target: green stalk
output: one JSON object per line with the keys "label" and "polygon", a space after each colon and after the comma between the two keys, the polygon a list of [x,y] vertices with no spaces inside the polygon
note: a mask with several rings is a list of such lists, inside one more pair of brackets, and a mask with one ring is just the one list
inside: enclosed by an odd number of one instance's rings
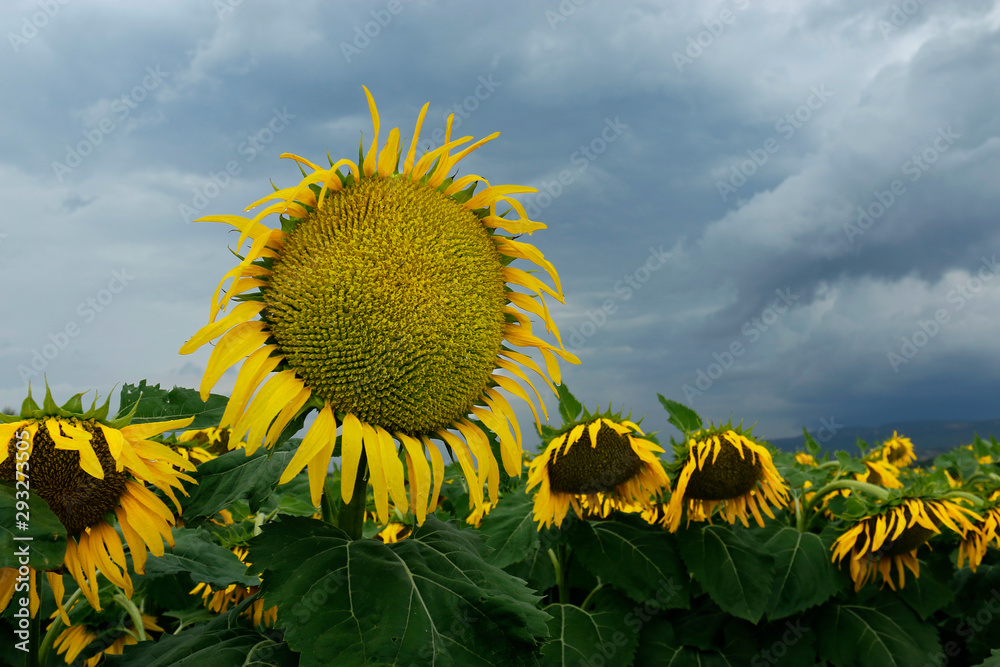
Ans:
{"label": "green stalk", "polygon": [[[59,633],[63,627],[63,622],[58,614],[50,625],[38,649],[38,664],[43,667],[47,662],[47,657]],[[68,611],[76,600],[82,594],[82,589],[78,588],[61,607]]]}
{"label": "green stalk", "polygon": [[140,611],[132,601],[121,592],[117,592],[113,595],[113,599],[123,608],[124,608],[131,618],[133,623],[137,640],[140,642],[147,640],[142,620]]}
{"label": "green stalk", "polygon": [[849,489],[873,495],[883,501],[889,498],[889,491],[875,485],[854,480],[837,480],[826,485],[817,490],[814,497],[806,503],[803,509],[803,514],[811,518],[810,512],[819,504],[823,497],[835,491],[843,489]]}
{"label": "green stalk", "polygon": [[[563,604],[568,604],[569,600],[568,591],[566,581],[564,565],[560,557],[549,547],[548,554],[553,565],[555,572],[558,589],[558,594],[559,602]],[[559,545],[560,556],[563,556],[565,553],[563,545]]]}
{"label": "green stalk", "polygon": [[983,499],[970,493],[959,491],[951,491],[945,494],[946,497],[959,497],[970,501],[976,507],[981,507],[984,503]]}
{"label": "green stalk", "polygon": [[603,588],[605,584],[601,581],[600,577],[597,578],[598,583],[596,587],[589,593],[582,603],[580,608],[585,611],[588,605],[597,592],[598,592]]}
{"label": "green stalk", "polygon": [[[352,496],[350,502],[341,505],[336,525],[350,536],[352,540],[361,539],[363,532],[367,499],[367,460],[366,453],[362,451],[354,484]],[[330,486],[324,486],[324,500],[331,508],[330,512],[332,516],[333,498],[327,497],[332,494]]]}

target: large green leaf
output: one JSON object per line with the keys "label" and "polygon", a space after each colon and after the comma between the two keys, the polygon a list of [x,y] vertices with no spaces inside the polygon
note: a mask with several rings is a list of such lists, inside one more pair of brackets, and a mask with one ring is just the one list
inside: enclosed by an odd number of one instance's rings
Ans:
{"label": "large green leaf", "polygon": [[525,559],[537,551],[539,546],[538,527],[532,519],[533,504],[532,497],[519,488],[504,496],[497,505],[483,520],[480,527],[480,533],[484,536],[486,545],[494,550],[486,556],[486,561],[494,566],[502,568]]}
{"label": "large green leaf", "polygon": [[829,548],[817,534],[800,532],[794,528],[786,527],[772,537],[767,543],[767,549],[775,558],[775,577],[767,610],[769,619],[780,619],[808,609],[824,602],[838,592],[840,580],[831,561]]}
{"label": "large green leaf", "polygon": [[199,465],[197,471],[190,473],[198,485],[186,485],[191,496],[183,501],[183,515],[188,518],[200,516],[211,516],[238,500],[247,500],[252,512],[256,512],[274,489],[282,472],[295,451],[288,445],[272,452],[261,449],[249,457],[243,449],[232,451]]}
{"label": "large green leaf", "polygon": [[686,435],[698,430],[702,427],[703,423],[701,417],[692,409],[680,403],[666,398],[659,394],[657,394],[659,401],[667,411],[669,415],[668,421]]}
{"label": "large green leaf", "polygon": [[187,572],[195,583],[205,582],[216,588],[224,588],[231,584],[239,584],[243,586],[252,586],[260,584],[257,575],[247,574],[247,566],[231,551],[215,543],[208,532],[201,529],[175,528],[173,532],[175,541],[174,548],[167,550],[162,557],[150,556],[147,561],[145,569],[146,576],[154,577]]}
{"label": "large green leaf", "polygon": [[937,558],[920,562],[920,577],[907,577],[905,584],[896,594],[904,601],[924,620],[951,603],[956,597],[949,584],[954,570],[951,562],[942,554]]}
{"label": "large green leaf", "polygon": [[551,666],[600,664],[610,667],[631,665],[637,639],[635,633],[629,631],[621,614],[614,611],[586,611],[574,605],[564,604],[554,604],[546,607],[545,611],[553,616],[547,623],[551,637],[541,650],[542,664]]}
{"label": "large green leaf", "polygon": [[25,501],[25,489],[10,482],[0,482],[0,514],[3,518],[0,524],[0,567],[20,567],[23,551],[27,551],[28,565],[37,570],[54,569],[63,563],[66,546],[66,530],[43,498],[30,491],[30,469],[28,469],[28,493]]}
{"label": "large green leaf", "polygon": [[343,531],[317,520],[286,516],[265,526],[261,535],[251,541],[249,560],[264,570],[262,589],[266,606],[278,605],[278,626],[285,628],[288,645],[302,653],[302,667],[329,664],[330,656],[337,656],[337,666],[377,664],[536,665],[536,637],[547,636],[547,615],[536,608],[537,598],[524,583],[482,560],[487,548],[473,531],[462,531],[431,516],[409,538],[389,545],[368,538],[351,541]]}
{"label": "large green leaf", "polygon": [[635,601],[655,604],[661,608],[689,608],[689,577],[677,553],[676,542],[670,534],[644,523],[630,524],[618,521],[605,521],[595,522],[579,521],[570,529],[570,543],[575,557],[595,575],[623,592]]}
{"label": "large green leaf", "polygon": [[921,622],[907,606],[897,600],[882,604],[830,604],[820,609],[810,624],[818,631],[818,654],[837,667],[908,667],[925,664],[931,655],[939,653],[941,648],[935,626]]}
{"label": "large green leaf", "polygon": [[557,386],[559,398],[559,408],[564,424],[569,424],[575,421],[583,410],[583,404],[573,395],[565,384],[561,384]]}
{"label": "large green leaf", "polygon": [[241,605],[229,613],[221,616],[208,623],[187,628],[177,635],[164,634],[156,641],[148,641],[126,647],[121,656],[106,656],[108,667],[135,665],[146,667],[241,667],[251,665],[260,666],[293,667],[297,664],[296,657],[283,643],[279,644],[255,631],[237,624],[235,620],[245,605]]}
{"label": "large green leaf", "polygon": [[724,656],[716,651],[704,651],[684,644],[678,639],[670,622],[657,617],[643,627],[635,658],[635,665],[645,665],[661,667],[736,667],[743,664],[731,662]]}
{"label": "large green leaf", "polygon": [[701,525],[677,533],[677,538],[684,563],[696,580],[722,609],[732,615],[756,623],[763,615],[771,598],[771,588],[774,577],[774,558],[742,535],[742,531],[727,526]]}
{"label": "large green leaf", "polygon": [[986,659],[987,660],[974,667],[1000,667],[1000,648],[991,650],[991,656]]}
{"label": "large green leaf", "polygon": [[188,429],[201,429],[218,425],[228,402],[228,397],[211,393],[207,401],[202,401],[197,390],[178,387],[169,390],[161,389],[158,384],[149,387],[143,379],[138,385],[125,384],[121,389],[119,415],[125,415],[135,407],[135,411],[131,423],[144,423],[158,421],[179,419],[193,416],[194,420]]}

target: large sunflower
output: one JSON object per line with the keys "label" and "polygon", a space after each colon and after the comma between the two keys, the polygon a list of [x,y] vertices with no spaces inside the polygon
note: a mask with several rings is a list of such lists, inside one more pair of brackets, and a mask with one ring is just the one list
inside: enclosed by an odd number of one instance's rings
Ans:
{"label": "large sunflower", "polygon": [[985,556],[990,545],[1000,548],[1000,491],[996,491],[989,496],[989,504],[979,511],[983,519],[976,524],[977,530],[968,532],[959,547],[957,561],[958,568],[962,567],[967,558],[969,562],[970,569],[975,572]]}
{"label": "large sunflower", "polygon": [[759,526],[764,526],[760,511],[774,519],[769,503],[779,508],[787,505],[788,493],[783,479],[775,467],[769,449],[739,429],[726,426],[722,428],[694,431],[685,446],[681,445],[675,466],[679,468],[674,490],[663,520],[664,524],[672,533],[679,528],[683,512],[687,509],[688,521],[710,519],[717,508],[724,519],[732,525],[738,519],[747,527],[750,513]]}
{"label": "large sunflower", "polygon": [[[114,516],[129,549],[135,573],[143,573],[148,550],[158,556],[164,555],[164,542],[174,545],[170,527],[175,521],[173,512],[147,487],[150,483],[169,497],[180,514],[180,505],[174,491],[185,493],[180,480],[195,481],[180,470],[195,470],[195,466],[165,445],[148,440],[153,436],[188,425],[191,419],[129,425],[131,413],[108,421],[108,403],[83,411],[80,393],[59,408],[47,388],[44,405],[40,408],[29,394],[19,416],[0,415],[0,480],[15,481],[26,472],[30,491],[44,499],[68,532],[63,567],[71,574],[94,609],[100,610],[98,572],[131,597],[132,587],[121,537],[106,517]],[[0,575],[0,602],[10,599],[14,579]],[[47,573],[59,605],[64,588],[60,576]]]}
{"label": "large sunflower", "polygon": [[609,416],[586,419],[582,422],[568,425],[549,442],[546,448],[530,463],[527,490],[538,487],[534,495],[534,517],[539,529],[551,525],[560,526],[571,506],[581,518],[585,513],[581,501],[590,508],[600,507],[605,514],[616,508],[651,508],[662,490],[670,484],[657,455],[665,451],[658,445],[641,437],[643,433],[634,422]]}
{"label": "large sunflower", "polygon": [[[479,175],[449,176],[460,160],[499,134],[493,134],[453,153],[472,137],[451,140],[452,116],[447,119],[444,146],[416,158],[419,133],[428,105],[423,106],[403,165],[399,129],[392,129],[384,146],[379,148],[379,114],[370,93],[365,88],[374,128],[373,143],[359,163],[341,159],[325,169],[297,156],[285,154],[311,170],[298,185],[278,190],[247,208],[272,201],[252,219],[228,214],[201,218],[234,225],[241,233],[237,249],[252,238],[238,265],[225,275],[212,300],[210,321],[180,349],[185,355],[221,335],[208,363],[200,389],[206,395],[227,369],[244,359],[220,426],[231,426],[236,441],[248,434],[247,452],[274,444],[284,428],[303,410],[320,410],[280,480],[285,483],[307,466],[313,502],[319,505],[323,482],[341,428],[342,500],[352,499],[356,475],[366,462],[380,520],[388,522],[390,496],[395,506],[423,520],[431,497],[432,471],[436,492],[443,478],[443,460],[433,437],[452,449],[469,484],[472,504],[481,505],[486,484],[494,500],[498,496],[499,468],[485,433],[468,418],[471,414],[498,436],[504,469],[513,477],[521,473],[521,436],[513,409],[497,389],[503,389],[533,405],[525,389],[500,369],[524,380],[542,401],[522,368],[533,369],[555,390],[550,380],[530,357],[512,348],[536,348],[545,360],[548,376],[559,382],[557,356],[579,363],[564,350],[541,293],[563,300],[556,270],[535,247],[497,233],[529,234],[545,226],[528,218],[522,205],[507,195],[535,189],[512,185],[491,185]],[[517,258],[535,263],[553,280],[554,288],[510,263]],[[528,316],[539,316],[559,343],[558,348],[535,336]],[[281,230],[268,227],[259,221],[271,213],[281,214]],[[240,301],[226,316],[216,320],[231,300]],[[510,210],[498,215],[497,204],[507,204]],[[405,466],[397,451],[397,441],[405,452]]]}
{"label": "large sunflower", "polygon": [[905,587],[905,569],[909,569],[915,577],[919,577],[919,562],[916,556],[918,548],[934,535],[941,533],[939,526],[943,525],[965,538],[978,530],[970,520],[981,520],[977,514],[946,499],[903,498],[898,503],[859,521],[837,539],[832,548],[834,561],[841,562],[850,554],[850,572],[857,591],[879,576],[895,591],[896,585],[891,572],[895,566],[899,588]]}
{"label": "large sunflower", "polygon": [[[138,641],[134,635],[135,627],[131,618],[123,613],[119,629],[109,632],[99,625],[84,623],[74,624],[63,629],[53,643],[58,655],[64,655],[65,664],[72,664],[94,641],[102,640],[101,649],[83,661],[83,667],[94,667],[100,663],[105,655],[122,655],[125,646],[137,644]],[[158,625],[156,617],[145,614],[140,614],[144,633],[154,632],[163,632],[163,628]]]}

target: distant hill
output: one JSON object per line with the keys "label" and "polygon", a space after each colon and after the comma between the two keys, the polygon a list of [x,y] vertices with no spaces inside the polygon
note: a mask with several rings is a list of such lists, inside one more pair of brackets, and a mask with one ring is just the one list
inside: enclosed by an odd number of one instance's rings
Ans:
{"label": "distant hill", "polygon": [[[921,459],[930,459],[959,445],[970,444],[975,433],[985,440],[993,433],[1000,441],[1000,419],[972,421],[932,420],[902,422],[872,427],[845,427],[823,442],[817,433],[811,433],[823,447],[831,452],[841,450],[857,454],[856,441],[859,437],[871,445],[878,444],[891,437],[894,431],[911,439],[914,445],[917,456]],[[802,449],[804,445],[804,436],[769,440],[774,446],[785,451],[794,451]]]}

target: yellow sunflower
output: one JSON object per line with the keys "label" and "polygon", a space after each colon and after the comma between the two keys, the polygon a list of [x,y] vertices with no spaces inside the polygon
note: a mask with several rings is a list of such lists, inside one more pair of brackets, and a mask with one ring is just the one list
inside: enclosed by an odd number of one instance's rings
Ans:
{"label": "yellow sunflower", "polygon": [[[248,587],[232,584],[224,589],[215,589],[206,583],[199,583],[191,590],[189,594],[201,594],[204,606],[211,611],[222,614],[227,611],[231,605],[236,606],[245,599],[257,593],[259,586]],[[258,597],[251,604],[242,614],[251,621],[254,626],[258,626],[262,624],[266,627],[272,627],[277,617],[277,606],[265,610],[263,599]],[[245,560],[249,551],[244,547],[235,547],[231,549],[239,559],[247,565],[252,565]]]}
{"label": "yellow sunflower", "polygon": [[[83,411],[80,393],[60,408],[53,401],[48,388],[42,409],[28,395],[19,416],[0,415],[0,479],[13,481],[26,474],[31,492],[43,498],[68,532],[63,567],[71,574],[94,609],[100,610],[98,572],[130,597],[133,589],[121,536],[105,518],[113,513],[131,554],[134,572],[143,573],[148,550],[158,556],[164,555],[164,542],[174,545],[170,526],[176,522],[173,512],[147,487],[150,483],[169,497],[180,514],[180,505],[174,491],[185,493],[181,480],[195,481],[180,470],[195,470],[195,466],[165,445],[148,440],[157,434],[189,425],[191,418],[170,421],[129,425],[131,414],[107,421],[108,405]],[[0,600],[10,600],[12,580],[6,573],[0,579]],[[60,605],[63,591],[61,578],[47,576]]]}
{"label": "yellow sunflower", "polygon": [[805,452],[797,452],[795,455],[795,459],[797,463],[813,467],[817,465],[813,456]]}
{"label": "yellow sunflower", "polygon": [[[65,654],[65,664],[72,664],[82,652],[93,642],[102,637],[105,642],[109,639],[105,630],[84,623],[69,626],[62,630],[53,644],[59,656]],[[125,616],[130,632],[120,632],[115,635],[113,640],[102,650],[82,662],[85,667],[94,667],[103,659],[104,655],[122,655],[125,646],[137,644],[138,640],[133,635],[131,631],[135,629],[131,622],[131,617]],[[163,628],[157,625],[155,617],[143,613],[141,617],[143,628],[146,633],[151,631],[162,632]]]}
{"label": "yellow sunflower", "polygon": [[871,459],[862,461],[867,469],[865,473],[855,473],[855,479],[889,489],[894,489],[903,488],[903,484],[899,481],[898,477],[900,472],[898,468],[886,460]]}
{"label": "yellow sunflower", "polygon": [[994,505],[981,510],[982,520],[976,524],[977,531],[969,531],[959,547],[957,564],[960,569],[968,558],[971,571],[975,572],[985,556],[991,543],[996,547],[1000,549],[1000,503],[995,502],[1000,500],[1000,491],[996,491],[988,498]]}
{"label": "yellow sunflower", "polygon": [[[452,116],[447,119],[444,146],[416,158],[420,130],[428,105],[422,107],[403,167],[399,129],[392,129],[384,146],[379,148],[379,114],[370,93],[365,88],[374,128],[373,142],[360,165],[344,158],[325,169],[295,155],[287,155],[311,170],[298,185],[278,190],[247,208],[273,201],[252,219],[228,214],[201,218],[234,225],[241,233],[237,249],[252,238],[238,265],[225,275],[211,302],[210,321],[180,349],[186,355],[221,335],[209,360],[201,386],[204,397],[227,369],[244,359],[221,425],[231,427],[236,440],[249,433],[246,451],[273,446],[283,429],[304,409],[320,410],[280,480],[284,484],[307,466],[313,503],[317,505],[340,427],[343,502],[351,501],[357,472],[367,468],[381,522],[388,522],[389,503],[425,519],[432,478],[439,490],[445,465],[433,437],[452,449],[469,484],[472,504],[482,504],[484,484],[496,499],[500,472],[485,433],[468,418],[471,413],[500,438],[503,467],[512,477],[520,474],[521,436],[514,412],[498,388],[534,404],[523,387],[500,370],[523,379],[542,402],[522,367],[536,371],[555,392],[552,382],[530,357],[511,348],[535,348],[544,358],[549,377],[559,382],[557,355],[576,364],[579,360],[564,350],[542,293],[563,301],[557,272],[535,247],[497,233],[531,234],[545,225],[528,219],[523,206],[508,195],[536,191],[519,185],[491,185],[479,175],[449,176],[460,160],[499,134],[493,134],[454,153],[472,137],[451,140]],[[528,315],[539,316],[560,346],[553,346],[534,335]],[[518,258],[542,267],[556,287],[511,264]],[[280,230],[267,227],[259,221],[271,213],[282,214]],[[240,301],[226,316],[216,319],[231,300]],[[398,455],[397,441],[405,452],[405,465]],[[498,215],[497,204],[506,204],[510,209]]]}
{"label": "yellow sunflower", "polygon": [[964,537],[978,531],[970,519],[982,520],[977,514],[946,499],[905,498],[900,503],[859,521],[837,539],[832,548],[833,554],[832,560],[840,563],[850,554],[850,572],[857,591],[879,576],[895,591],[897,587],[891,571],[895,566],[899,589],[905,586],[905,569],[909,569],[915,577],[919,577],[919,562],[916,557],[917,549],[932,536],[940,533],[940,524]]}
{"label": "yellow sunflower", "polygon": [[638,425],[625,419],[602,416],[564,427],[529,465],[527,492],[538,486],[534,496],[534,517],[539,529],[552,525],[560,526],[572,505],[578,517],[582,517],[585,513],[580,501],[584,498],[590,507],[621,503],[630,506],[652,507],[655,499],[670,484],[657,455],[665,451],[658,445],[635,435],[644,436]]}
{"label": "yellow sunflower", "polygon": [[884,460],[893,466],[898,468],[907,466],[917,459],[914,446],[910,438],[901,436],[894,430],[893,436],[884,442],[881,449],[881,455]]}
{"label": "yellow sunflower", "polygon": [[758,525],[763,526],[760,510],[769,517],[775,518],[768,504],[782,508],[788,503],[788,493],[783,479],[775,468],[769,449],[738,430],[726,427],[718,429],[698,430],[688,439],[686,456],[680,461],[680,471],[663,522],[672,533],[679,528],[683,512],[687,509],[688,522],[710,519],[717,508],[721,508],[720,514],[730,525],[739,520],[748,527],[748,517],[751,513]]}

